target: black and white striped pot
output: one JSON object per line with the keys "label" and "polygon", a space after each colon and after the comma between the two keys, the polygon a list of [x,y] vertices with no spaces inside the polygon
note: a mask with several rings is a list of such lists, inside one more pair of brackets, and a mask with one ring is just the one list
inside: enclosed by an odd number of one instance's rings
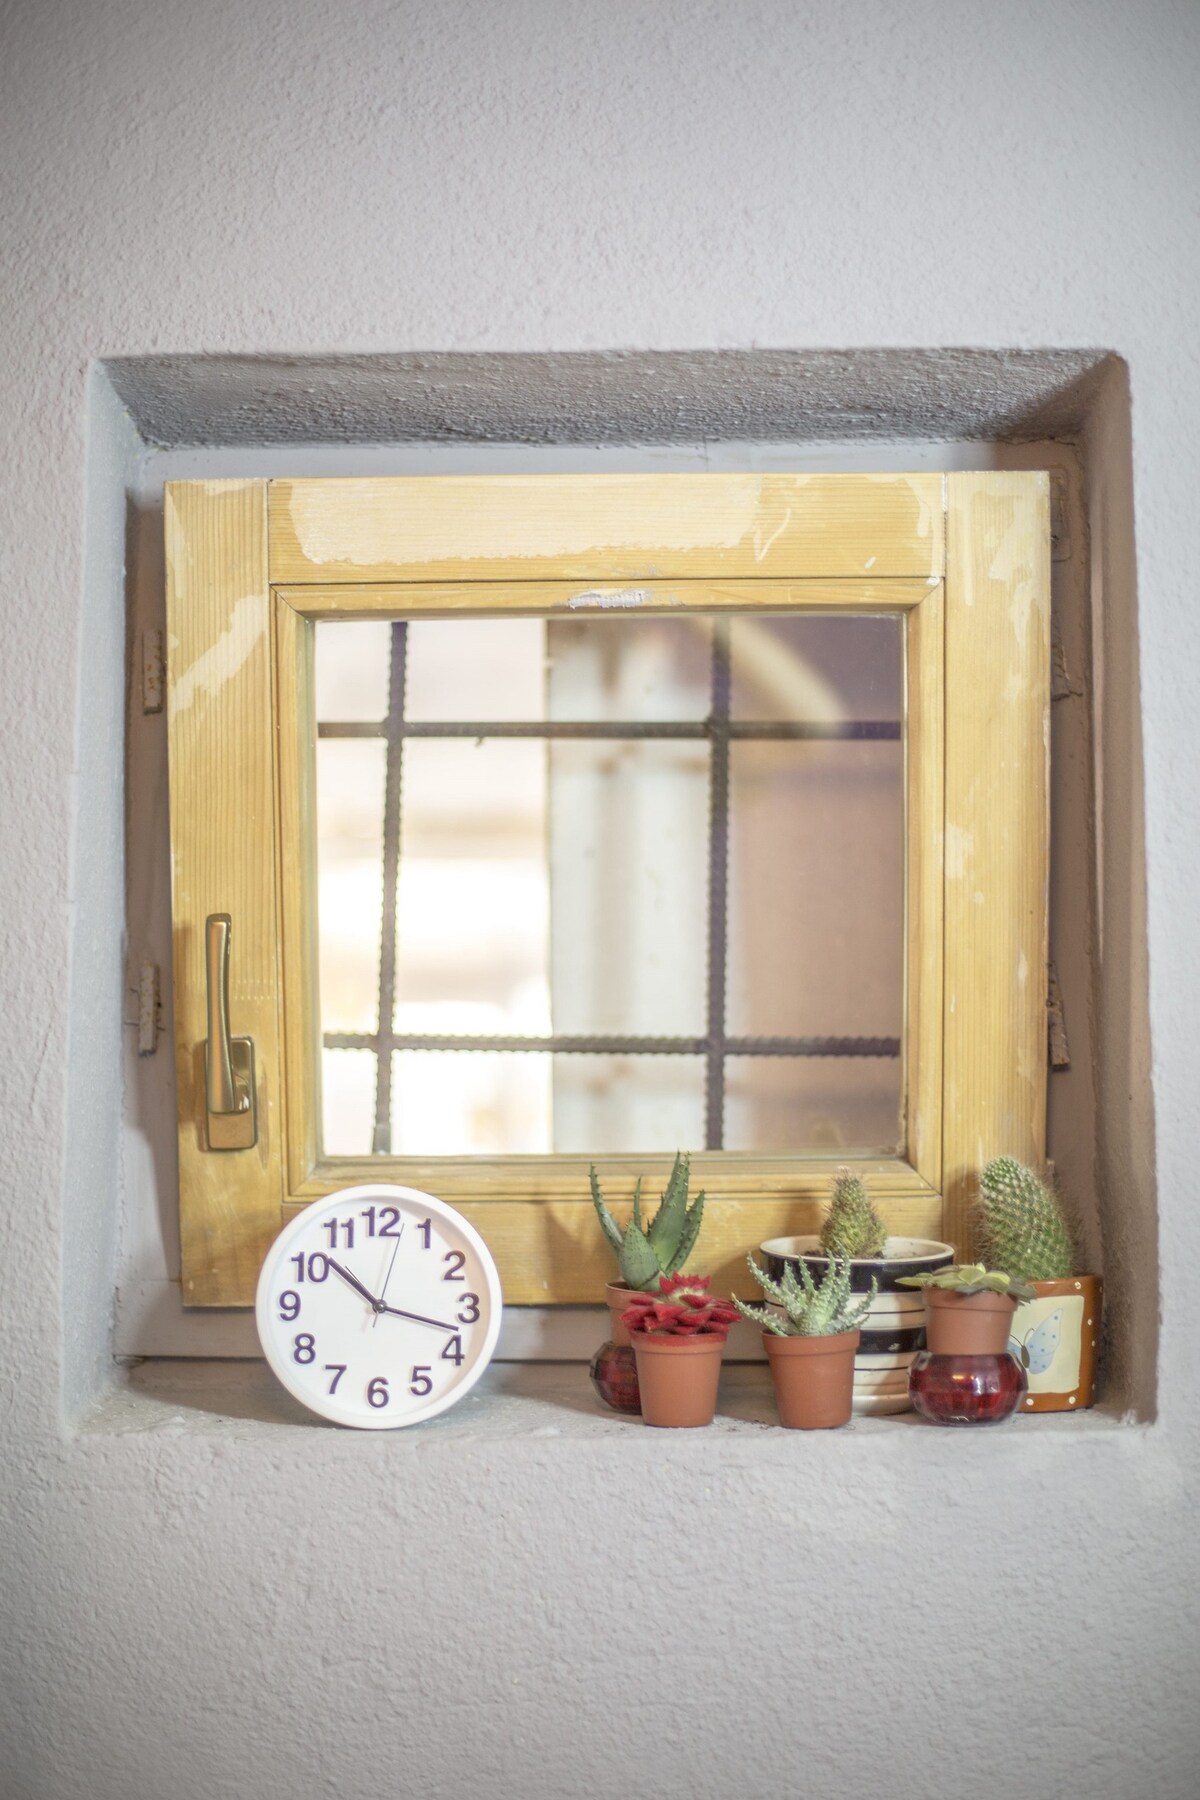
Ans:
{"label": "black and white striped pot", "polygon": [[[888,1238],[882,1257],[851,1259],[851,1284],[853,1292],[868,1293],[873,1276],[878,1282],[878,1291],[863,1325],[859,1349],[855,1357],[854,1411],[859,1414],[896,1413],[909,1410],[908,1379],[910,1366],[925,1343],[925,1312],[922,1291],[899,1287],[899,1279],[954,1263],[954,1247],[930,1239]],[[814,1281],[822,1279],[828,1260],[817,1236],[799,1236],[769,1240],[759,1246],[765,1271],[778,1282],[789,1265],[799,1280],[799,1263],[805,1262]]]}

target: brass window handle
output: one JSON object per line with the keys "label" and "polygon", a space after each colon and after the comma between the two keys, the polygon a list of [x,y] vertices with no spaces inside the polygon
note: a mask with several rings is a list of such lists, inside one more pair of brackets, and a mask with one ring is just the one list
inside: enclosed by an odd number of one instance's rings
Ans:
{"label": "brass window handle", "polygon": [[230,915],[222,913],[207,916],[205,930],[207,1012],[208,1034],[205,1049],[205,1074],[208,1144],[211,1151],[247,1149],[256,1144],[257,1128],[253,1039],[230,1036],[228,987],[232,925]]}

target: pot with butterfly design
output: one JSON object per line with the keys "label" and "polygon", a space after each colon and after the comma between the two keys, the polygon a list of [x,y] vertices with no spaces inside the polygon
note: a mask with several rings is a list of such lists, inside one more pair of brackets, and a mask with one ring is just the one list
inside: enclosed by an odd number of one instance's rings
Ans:
{"label": "pot with butterfly design", "polygon": [[1011,1325],[1008,1349],[1026,1373],[1027,1389],[1020,1405],[1023,1412],[1075,1411],[1093,1405],[1101,1318],[1102,1279],[1095,1275],[1081,1275],[1052,1280],[1031,1280],[1034,1297],[1018,1306]]}

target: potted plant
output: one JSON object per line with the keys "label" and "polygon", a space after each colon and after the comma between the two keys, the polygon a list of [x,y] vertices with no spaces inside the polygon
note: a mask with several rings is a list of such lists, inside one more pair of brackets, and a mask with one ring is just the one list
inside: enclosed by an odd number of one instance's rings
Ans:
{"label": "potted plant", "polygon": [[709,1294],[709,1278],[663,1274],[657,1291],[631,1293],[622,1321],[630,1336],[636,1362],[642,1415],[649,1426],[692,1427],[710,1424],[714,1415],[721,1360],[729,1328],[738,1316],[734,1305]]}
{"label": "potted plant", "polygon": [[780,1424],[791,1429],[838,1428],[850,1419],[853,1404],[854,1362],[862,1324],[878,1291],[874,1281],[865,1299],[852,1306],[850,1257],[833,1254],[818,1284],[803,1261],[799,1266],[799,1279],[789,1266],[779,1282],[757,1266],[752,1255],[746,1259],[752,1275],[775,1305],[753,1306],[733,1299],[739,1314],[760,1326],[772,1376]]}
{"label": "potted plant", "polygon": [[925,1312],[919,1297],[901,1289],[900,1278],[954,1263],[954,1249],[941,1241],[889,1236],[861,1177],[844,1168],[835,1177],[831,1204],[819,1235],[772,1239],[759,1246],[768,1275],[780,1283],[787,1268],[797,1276],[802,1265],[819,1278],[833,1254],[850,1257],[852,1292],[866,1295],[874,1285],[875,1294],[863,1323],[855,1359],[854,1410],[860,1413],[895,1413],[910,1409],[908,1373],[925,1340]]}
{"label": "potted plant", "polygon": [[604,1235],[617,1256],[619,1279],[606,1285],[605,1298],[610,1314],[610,1338],[594,1355],[589,1372],[598,1396],[616,1410],[639,1412],[638,1381],[630,1334],[622,1319],[634,1292],[658,1293],[663,1278],[679,1274],[694,1247],[702,1223],[705,1194],[701,1192],[689,1203],[689,1156],[678,1152],[654,1219],[643,1226],[640,1177],[634,1189],[632,1218],[623,1231],[605,1203],[595,1166],[590,1169],[591,1198]]}
{"label": "potted plant", "polygon": [[927,1349],[933,1355],[1007,1355],[1010,1330],[1018,1302],[1032,1297],[1034,1289],[1017,1277],[976,1264],[954,1265],[900,1279],[900,1286],[923,1289],[927,1323]]}
{"label": "potted plant", "polygon": [[927,1318],[928,1348],[917,1356],[910,1372],[910,1393],[916,1410],[935,1423],[951,1425],[1000,1423],[1015,1411],[1026,1390],[1025,1372],[1009,1351],[1009,1335],[1018,1303],[1033,1293],[1029,1286],[1006,1272],[987,1270],[982,1264],[954,1265],[903,1279],[903,1285],[923,1289]]}
{"label": "potted plant", "polygon": [[1099,1275],[1080,1274],[1070,1225],[1054,1186],[1014,1158],[998,1156],[986,1165],[981,1178],[976,1224],[984,1256],[1031,1285],[1033,1296],[1020,1304],[1013,1322],[1009,1348],[1026,1370],[1029,1385],[1022,1409],[1032,1411],[1068,1411],[1093,1404],[1103,1285]]}

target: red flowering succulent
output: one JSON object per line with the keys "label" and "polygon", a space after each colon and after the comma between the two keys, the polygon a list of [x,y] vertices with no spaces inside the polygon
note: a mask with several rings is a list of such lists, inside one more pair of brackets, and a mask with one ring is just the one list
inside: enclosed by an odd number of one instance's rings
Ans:
{"label": "red flowering succulent", "polygon": [[712,1296],[709,1292],[709,1278],[681,1275],[663,1275],[659,1292],[638,1292],[631,1295],[630,1305],[622,1315],[622,1322],[632,1334],[685,1337],[712,1336],[724,1340],[739,1315],[731,1302]]}

